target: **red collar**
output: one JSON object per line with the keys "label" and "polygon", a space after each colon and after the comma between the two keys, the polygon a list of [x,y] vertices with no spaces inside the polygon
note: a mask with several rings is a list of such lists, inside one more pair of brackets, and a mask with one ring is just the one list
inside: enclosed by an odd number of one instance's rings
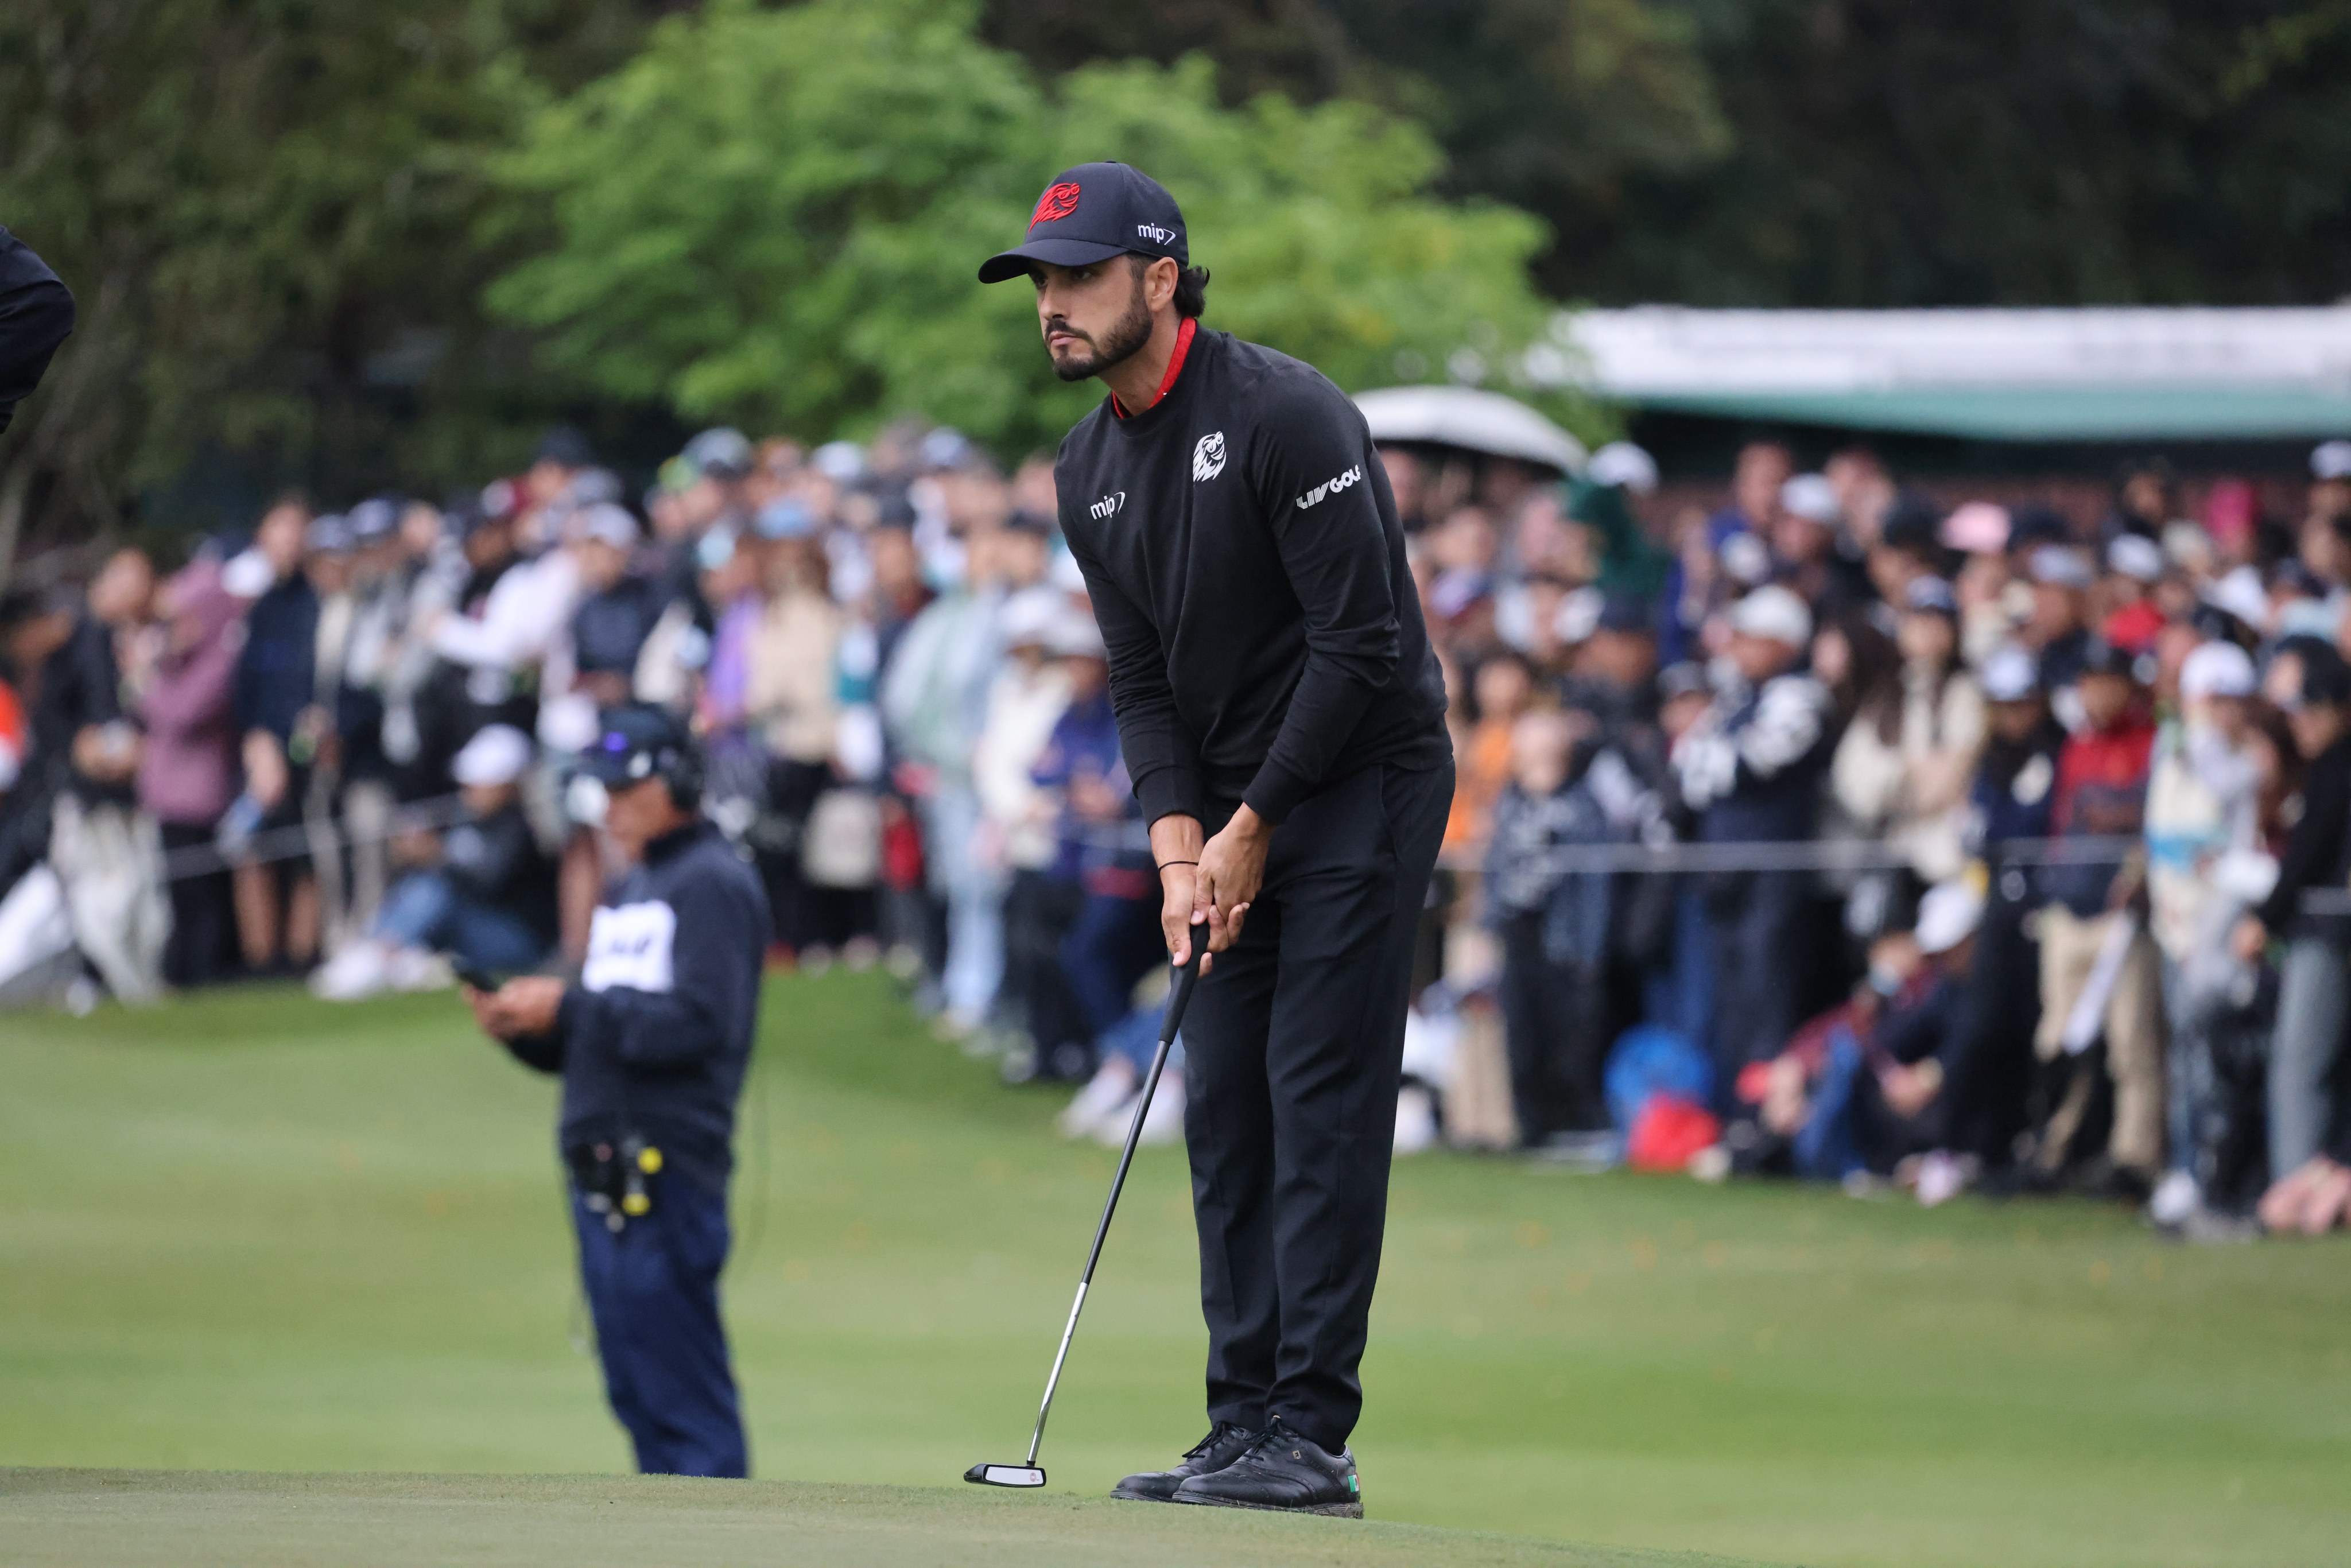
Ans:
{"label": "red collar", "polygon": [[[1175,384],[1181,371],[1195,334],[1196,323],[1195,319],[1187,317],[1181,320],[1175,346],[1163,379],[1149,406],[1154,406],[1166,396]],[[1114,416],[1122,420],[1132,416],[1113,392],[1111,402]]]}

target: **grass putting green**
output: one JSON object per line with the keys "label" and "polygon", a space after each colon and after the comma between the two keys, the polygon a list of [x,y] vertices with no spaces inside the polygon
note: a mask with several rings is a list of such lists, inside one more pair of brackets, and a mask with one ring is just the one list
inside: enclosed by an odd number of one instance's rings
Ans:
{"label": "grass putting green", "polygon": [[1731,1560],[1687,1553],[1568,1546],[1482,1532],[1149,1505],[936,1489],[622,1477],[487,1477],[23,1470],[0,1472],[0,1529],[11,1563],[57,1568],[405,1568],[416,1563],[474,1568],[549,1564],[679,1568],[1185,1568],[1204,1563],[1290,1568],[1740,1568]]}
{"label": "grass putting green", "polygon": [[[2126,1213],[2093,1206],[1861,1203],[1817,1190],[1562,1175],[1494,1159],[1435,1155],[1399,1164],[1357,1450],[1374,1521],[1813,1564],[2179,1568],[2340,1563],[2351,1529],[2351,1248],[2334,1243],[2191,1250],[2161,1244]],[[0,1017],[0,1464],[328,1472],[620,1471],[627,1455],[581,1354],[551,1133],[553,1089],[470,1034],[451,996],[336,1009],[269,988],[207,994],[153,1012]],[[774,983],[737,1190],[738,1249],[726,1291],[758,1475],[805,1483],[953,1486],[967,1465],[1019,1456],[1113,1155],[1051,1136],[1052,1097],[1013,1091],[921,1030],[872,975]],[[1044,1458],[1056,1507],[1099,1495],[1123,1471],[1165,1461],[1198,1436],[1202,1336],[1181,1154],[1156,1149],[1140,1159],[1065,1379]]]}

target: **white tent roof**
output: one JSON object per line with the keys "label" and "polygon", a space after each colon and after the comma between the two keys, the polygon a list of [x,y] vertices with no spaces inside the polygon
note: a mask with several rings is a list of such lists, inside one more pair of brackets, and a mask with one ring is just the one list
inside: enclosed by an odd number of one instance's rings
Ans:
{"label": "white tent roof", "polygon": [[1581,443],[1540,413],[1501,393],[1458,386],[1421,385],[1374,390],[1355,396],[1375,441],[1433,443],[1542,465],[1570,474],[1581,469],[1586,455]]}
{"label": "white tent roof", "polygon": [[1859,310],[1715,310],[1649,306],[1563,315],[1528,363],[1537,379],[1649,408],[2011,440],[2314,436],[2351,433],[2351,308]]}

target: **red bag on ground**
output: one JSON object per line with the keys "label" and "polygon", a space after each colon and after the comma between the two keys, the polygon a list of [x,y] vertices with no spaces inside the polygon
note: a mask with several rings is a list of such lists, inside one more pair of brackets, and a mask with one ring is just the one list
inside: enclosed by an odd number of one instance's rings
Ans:
{"label": "red bag on ground", "polygon": [[1673,1095],[1657,1092],[1646,1101],[1627,1136],[1626,1163],[1637,1170],[1677,1173],[1685,1169],[1692,1156],[1719,1142],[1721,1130],[1719,1121],[1700,1104]]}

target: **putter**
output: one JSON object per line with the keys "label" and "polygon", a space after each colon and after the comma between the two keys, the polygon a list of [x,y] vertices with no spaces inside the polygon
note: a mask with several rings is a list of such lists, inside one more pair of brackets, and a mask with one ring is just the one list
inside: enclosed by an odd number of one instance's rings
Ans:
{"label": "putter", "polygon": [[1022,1489],[1044,1487],[1047,1473],[1037,1462],[1046,1422],[1077,1323],[1136,1148],[1149,1107],[1196,984],[1209,930],[1206,922],[1191,926],[1189,960],[1177,971],[1155,1054],[1144,1079],[1113,1181],[1053,1362],[1025,1461],[1019,1464],[977,1463],[963,1477],[973,1484]]}

